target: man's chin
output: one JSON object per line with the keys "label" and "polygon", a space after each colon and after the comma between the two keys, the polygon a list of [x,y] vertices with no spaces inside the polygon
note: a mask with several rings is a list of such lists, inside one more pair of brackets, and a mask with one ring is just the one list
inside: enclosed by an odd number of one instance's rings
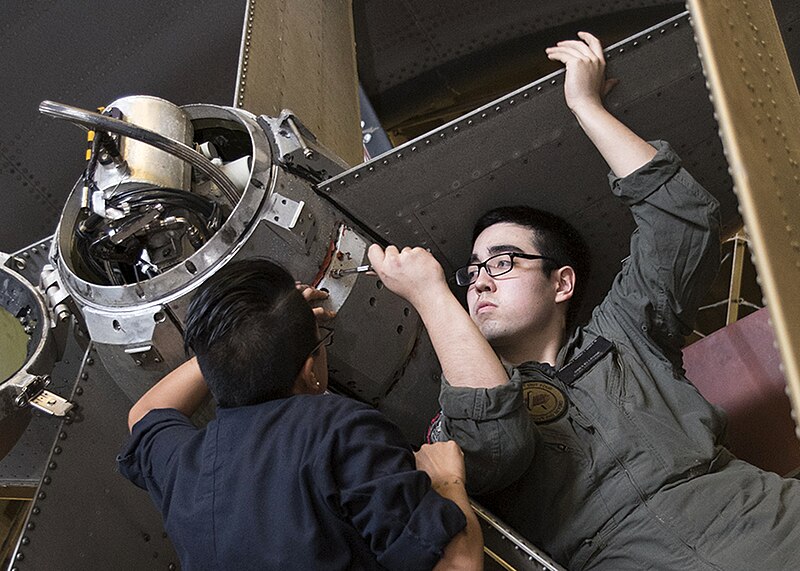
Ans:
{"label": "man's chin", "polygon": [[504,344],[508,338],[508,333],[502,325],[493,320],[486,320],[481,322],[477,323],[479,329],[484,337],[489,343],[493,347]]}

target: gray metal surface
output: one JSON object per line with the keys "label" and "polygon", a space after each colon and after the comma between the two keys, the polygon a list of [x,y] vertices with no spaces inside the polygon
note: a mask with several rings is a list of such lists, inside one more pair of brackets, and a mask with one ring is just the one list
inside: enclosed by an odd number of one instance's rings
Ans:
{"label": "gray metal surface", "polygon": [[[40,383],[52,373],[63,352],[69,326],[69,316],[65,314],[63,319],[54,320],[45,294],[38,285],[40,273],[48,260],[46,253],[50,243],[48,239],[11,254],[0,253],[0,306],[24,321],[28,338],[26,359],[19,369],[8,377],[0,380],[0,460],[15,444],[18,438],[31,431],[27,427],[30,420],[37,417],[27,405],[21,407],[17,399],[27,400],[38,392]],[[4,466],[0,462],[0,483],[11,465]],[[23,468],[12,471],[16,473],[30,471],[25,460]],[[42,421],[36,421],[32,430],[36,431],[42,425]],[[14,461],[13,466],[20,468],[19,463]],[[39,387],[33,392],[29,393],[35,386]]]}
{"label": "gray metal surface", "polygon": [[115,457],[128,436],[127,414],[131,404],[103,367],[90,345],[84,356],[70,400],[77,404],[77,408],[60,425],[55,436],[49,443],[49,457],[11,567],[20,571],[54,569],[82,571],[116,566],[123,569],[176,569],[178,559],[164,531],[160,516],[145,492],[135,487],[117,472]]}
{"label": "gray metal surface", "polygon": [[[17,486],[33,488],[38,486],[46,467],[52,444],[63,419],[37,411],[30,411],[31,418],[26,430],[5,458],[0,459],[0,486]],[[78,336],[72,334],[67,336],[64,352],[59,362],[55,363],[51,373],[52,382],[47,389],[61,396],[67,396],[73,392],[85,351],[86,341],[81,342]]]}
{"label": "gray metal surface", "polygon": [[434,2],[423,0],[408,0],[401,2],[386,0],[357,0],[354,4],[354,17],[363,34],[359,39],[359,68],[369,94],[381,93],[460,58],[464,58],[486,50],[488,46],[499,45],[571,24],[575,22],[612,14],[624,17],[625,13],[634,10],[681,5],[673,0],[615,0],[600,2],[593,0],[554,0],[534,2],[519,0],[472,2],[449,0]]}
{"label": "gray metal surface", "polygon": [[[627,253],[633,222],[626,208],[611,195],[606,182],[607,167],[566,107],[563,97],[563,71],[556,72],[427,134],[319,185],[319,189],[362,225],[375,231],[385,240],[400,245],[419,245],[430,248],[450,272],[468,259],[472,224],[482,212],[496,206],[524,203],[560,214],[580,229],[593,251],[592,283],[584,307],[590,308],[602,297]],[[683,14],[607,49],[610,76],[621,78],[607,102],[612,112],[647,139],[664,138],[674,146],[689,171],[721,201],[725,229],[738,225],[737,208],[687,16]]]}

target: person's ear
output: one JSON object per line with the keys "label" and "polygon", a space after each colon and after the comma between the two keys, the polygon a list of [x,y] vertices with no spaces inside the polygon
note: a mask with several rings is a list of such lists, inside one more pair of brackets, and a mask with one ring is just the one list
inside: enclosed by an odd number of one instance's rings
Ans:
{"label": "person's ear", "polygon": [[314,356],[310,355],[305,361],[296,378],[293,391],[294,394],[320,394],[324,389],[321,385],[314,370]]}
{"label": "person's ear", "polygon": [[557,303],[569,301],[574,296],[576,281],[576,275],[574,269],[570,266],[563,266],[555,271],[556,277],[555,284],[556,288],[555,292],[556,294],[555,300]]}

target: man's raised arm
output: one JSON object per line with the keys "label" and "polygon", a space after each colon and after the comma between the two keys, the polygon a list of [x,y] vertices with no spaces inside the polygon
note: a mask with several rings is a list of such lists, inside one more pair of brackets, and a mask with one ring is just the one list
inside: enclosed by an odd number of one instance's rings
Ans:
{"label": "man's raised arm", "polygon": [[601,43],[597,38],[586,32],[578,32],[579,40],[568,40],[559,42],[554,46],[546,50],[549,59],[562,62],[566,65],[565,88],[565,97],[567,105],[576,117],[584,131],[604,158],[611,169],[618,176],[623,178],[651,160],[656,153],[655,149],[612,115],[603,105],[602,98],[616,84],[615,80],[607,80],[605,76],[605,60]]}

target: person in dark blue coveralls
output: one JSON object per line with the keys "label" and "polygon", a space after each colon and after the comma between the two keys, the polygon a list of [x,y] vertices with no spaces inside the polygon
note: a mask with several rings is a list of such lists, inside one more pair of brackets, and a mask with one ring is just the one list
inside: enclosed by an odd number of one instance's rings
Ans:
{"label": "person in dark blue coveralls", "polygon": [[[200,286],[188,309],[184,341],[197,355],[161,380],[134,405],[129,414],[130,438],[118,459],[121,474],[148,492],[160,511],[185,570],[304,569],[337,570],[372,569],[482,569],[482,534],[466,495],[463,457],[457,445],[442,447],[423,446],[415,456],[397,427],[370,406],[327,392],[326,345],[332,341],[332,331],[317,327],[315,318],[331,318],[320,308],[312,309],[308,302],[328,295],[312,288],[299,288],[284,269],[264,259],[231,263]],[[216,419],[199,429],[188,420],[210,391],[218,404]]]}
{"label": "person in dark blue coveralls", "polygon": [[717,201],[686,172],[667,142],[645,142],[603,108],[602,97],[609,87],[601,43],[593,35],[582,33],[547,50],[549,58],[566,64],[565,98],[578,123],[610,166],[612,192],[629,208],[638,227],[630,238],[631,249],[609,292],[585,324],[573,324],[573,309],[586,278],[585,246],[575,230],[557,216],[528,207],[499,207],[485,214],[474,226],[472,256],[454,277],[466,289],[467,314],[450,291],[440,266],[426,250],[370,247],[369,260],[386,287],[409,300],[420,313],[442,365],[441,412],[429,431],[430,441],[456,440],[465,452],[469,492],[507,523],[570,570],[780,571],[800,569],[800,480],[782,478],[735,458],[725,447],[725,421],[722,412],[707,402],[684,376],[680,347],[719,265],[719,210]]}

